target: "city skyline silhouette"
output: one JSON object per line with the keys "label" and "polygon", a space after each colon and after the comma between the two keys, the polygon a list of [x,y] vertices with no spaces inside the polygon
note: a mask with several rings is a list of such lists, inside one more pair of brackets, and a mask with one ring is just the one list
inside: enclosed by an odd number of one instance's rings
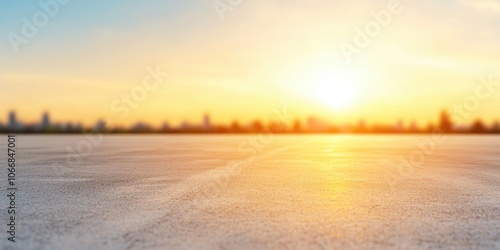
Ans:
{"label": "city skyline silhouette", "polygon": [[424,126],[418,126],[415,120],[406,123],[400,119],[391,124],[370,123],[364,119],[360,119],[357,123],[349,123],[335,124],[317,116],[310,116],[305,119],[294,118],[289,121],[276,120],[267,122],[264,120],[256,119],[250,122],[243,123],[235,119],[230,123],[213,123],[209,113],[204,114],[200,122],[184,121],[175,127],[166,121],[160,126],[155,126],[143,121],[139,121],[130,126],[114,125],[104,119],[100,119],[92,126],[86,126],[79,122],[53,122],[48,111],[43,113],[38,123],[24,123],[19,120],[16,111],[9,112],[7,125],[0,123],[0,133],[7,133],[91,133],[187,133],[208,134],[261,133],[265,132],[295,134],[308,133],[352,133],[356,134],[379,133],[409,134],[428,133],[482,134],[500,134],[500,124],[498,120],[491,124],[487,124],[479,118],[468,124],[455,124],[447,110],[442,110],[438,117],[438,122],[434,123],[430,122]]}

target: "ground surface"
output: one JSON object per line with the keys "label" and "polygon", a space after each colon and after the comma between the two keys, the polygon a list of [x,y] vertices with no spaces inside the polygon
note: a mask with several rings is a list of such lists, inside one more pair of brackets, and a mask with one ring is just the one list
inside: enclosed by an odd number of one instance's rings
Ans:
{"label": "ground surface", "polygon": [[[431,249],[500,249],[500,137],[448,136],[444,142],[429,145],[430,136],[199,136],[105,136],[101,144],[92,147],[92,153],[69,157],[67,145],[75,150],[78,144],[90,140],[83,136],[18,136],[17,210],[18,214],[17,243],[9,244],[6,233],[1,233],[0,246],[4,249]],[[7,212],[4,208],[0,212],[1,232],[7,231]],[[1,168],[2,190],[6,188],[6,168]],[[398,164],[401,157],[412,161],[414,165]],[[7,192],[0,199],[3,208],[7,206]],[[5,165],[6,157],[2,154],[0,164]]]}

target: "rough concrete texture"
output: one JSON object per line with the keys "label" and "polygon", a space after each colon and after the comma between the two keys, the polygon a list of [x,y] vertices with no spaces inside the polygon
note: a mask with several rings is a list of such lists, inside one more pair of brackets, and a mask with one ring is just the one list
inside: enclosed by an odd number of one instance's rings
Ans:
{"label": "rough concrete texture", "polygon": [[[498,137],[451,136],[433,145],[429,143],[430,136],[214,136],[104,136],[102,143],[92,147],[92,153],[79,156],[79,162],[68,163],[66,145],[75,148],[80,141],[89,140],[82,136],[18,136],[17,210],[18,214],[17,241],[14,245],[7,241],[7,210],[1,209],[2,249],[437,249],[500,249],[500,141]],[[6,195],[2,195],[0,201],[4,208],[9,204]],[[413,165],[399,164],[400,158],[412,161]],[[2,167],[1,176],[6,180],[6,170]],[[2,154],[0,162],[6,162],[6,156]],[[1,180],[3,191],[6,181]]]}

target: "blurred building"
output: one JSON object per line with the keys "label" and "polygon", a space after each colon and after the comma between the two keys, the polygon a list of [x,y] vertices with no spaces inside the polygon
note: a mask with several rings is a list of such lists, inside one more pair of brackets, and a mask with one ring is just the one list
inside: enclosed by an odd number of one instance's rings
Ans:
{"label": "blurred building", "polygon": [[40,123],[42,129],[45,129],[50,127],[51,126],[50,121],[50,117],[48,113],[49,112],[45,112],[42,117],[41,125]]}
{"label": "blurred building", "polygon": [[362,119],[358,121],[358,125],[357,130],[359,132],[365,132],[367,130],[366,123],[363,119]]}
{"label": "blurred building", "polygon": [[302,128],[301,121],[299,119],[295,119],[293,126],[293,132],[299,133],[302,132]]}
{"label": "blurred building", "polygon": [[8,125],[8,129],[13,131],[18,130],[22,128],[22,125],[17,121],[17,117],[15,112],[13,111],[12,110],[9,114]]}
{"label": "blurred building", "polygon": [[395,126],[395,131],[398,132],[402,132],[404,129],[404,122],[402,120],[398,120]]}
{"label": "blurred building", "polygon": [[142,122],[139,122],[132,126],[131,131],[135,133],[148,133],[153,131],[154,130],[152,126],[146,123]]}
{"label": "blurred building", "polygon": [[446,133],[454,131],[453,130],[453,125],[450,117],[447,111],[443,110],[441,113],[440,118],[440,122],[439,127],[441,130],[442,131]]}
{"label": "blurred building", "polygon": [[499,121],[495,121],[494,125],[493,123],[492,131],[497,133],[500,132],[500,125]]}
{"label": "blurred building", "polygon": [[419,130],[417,125],[415,121],[411,121],[409,128],[409,131],[412,132],[417,132]]}
{"label": "blurred building", "polygon": [[106,127],[106,125],[107,125],[105,121],[101,119],[102,120],[100,120],[96,123],[95,128],[98,131],[105,131]]}
{"label": "blurred building", "polygon": [[206,132],[207,131],[211,130],[211,122],[209,114],[205,114],[203,121],[203,128]]}
{"label": "blurred building", "polygon": [[479,119],[476,119],[471,126],[471,132],[476,133],[482,133],[486,132],[486,127],[483,122]]}
{"label": "blurred building", "polygon": [[162,125],[161,130],[163,132],[167,132],[171,130],[169,129],[171,129],[169,124],[168,122],[164,122]]}
{"label": "blurred building", "polygon": [[191,129],[191,124],[187,121],[183,121],[180,127],[180,130],[183,131],[187,131]]}

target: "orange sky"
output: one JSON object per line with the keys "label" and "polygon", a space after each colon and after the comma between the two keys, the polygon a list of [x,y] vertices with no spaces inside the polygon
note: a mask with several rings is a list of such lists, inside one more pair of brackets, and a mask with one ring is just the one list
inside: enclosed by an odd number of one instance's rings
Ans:
{"label": "orange sky", "polygon": [[[415,119],[422,125],[436,120],[440,109],[463,104],[475,97],[479,100],[477,107],[467,113],[466,122],[480,116],[490,123],[499,117],[500,97],[496,86],[486,99],[484,89],[480,90],[481,98],[476,97],[481,75],[497,75],[500,62],[499,2],[486,0],[400,1],[396,13],[387,12],[392,1],[313,1],[245,1],[226,12],[222,21],[211,1],[187,1],[183,3],[153,1],[141,4],[133,1],[111,1],[107,3],[72,2],[60,8],[59,12],[26,44],[20,45],[17,54],[6,34],[1,41],[0,76],[0,121],[5,122],[8,110],[15,109],[23,122],[39,121],[43,111],[49,110],[56,121],[80,121],[90,125],[103,116],[118,124],[130,124],[143,120],[159,126],[164,120],[176,125],[184,120],[201,122],[202,114],[209,112],[215,122],[227,122],[237,119],[244,122],[258,118],[265,119],[273,115],[273,109],[286,107],[292,115],[302,118],[312,115],[324,117],[333,122],[356,122],[362,118],[371,123],[393,123],[399,119],[408,121]],[[0,34],[21,33],[24,16],[29,18],[43,9],[35,3],[29,4],[5,3],[6,19],[0,26]],[[377,21],[373,13],[391,13],[390,20],[369,40],[369,44],[347,59],[345,52],[346,44],[354,46],[358,31]],[[146,89],[143,81],[154,70],[165,72],[157,86]],[[145,97],[131,106],[126,104],[122,96],[141,93]],[[148,78],[148,86],[156,85],[155,78]]]}

